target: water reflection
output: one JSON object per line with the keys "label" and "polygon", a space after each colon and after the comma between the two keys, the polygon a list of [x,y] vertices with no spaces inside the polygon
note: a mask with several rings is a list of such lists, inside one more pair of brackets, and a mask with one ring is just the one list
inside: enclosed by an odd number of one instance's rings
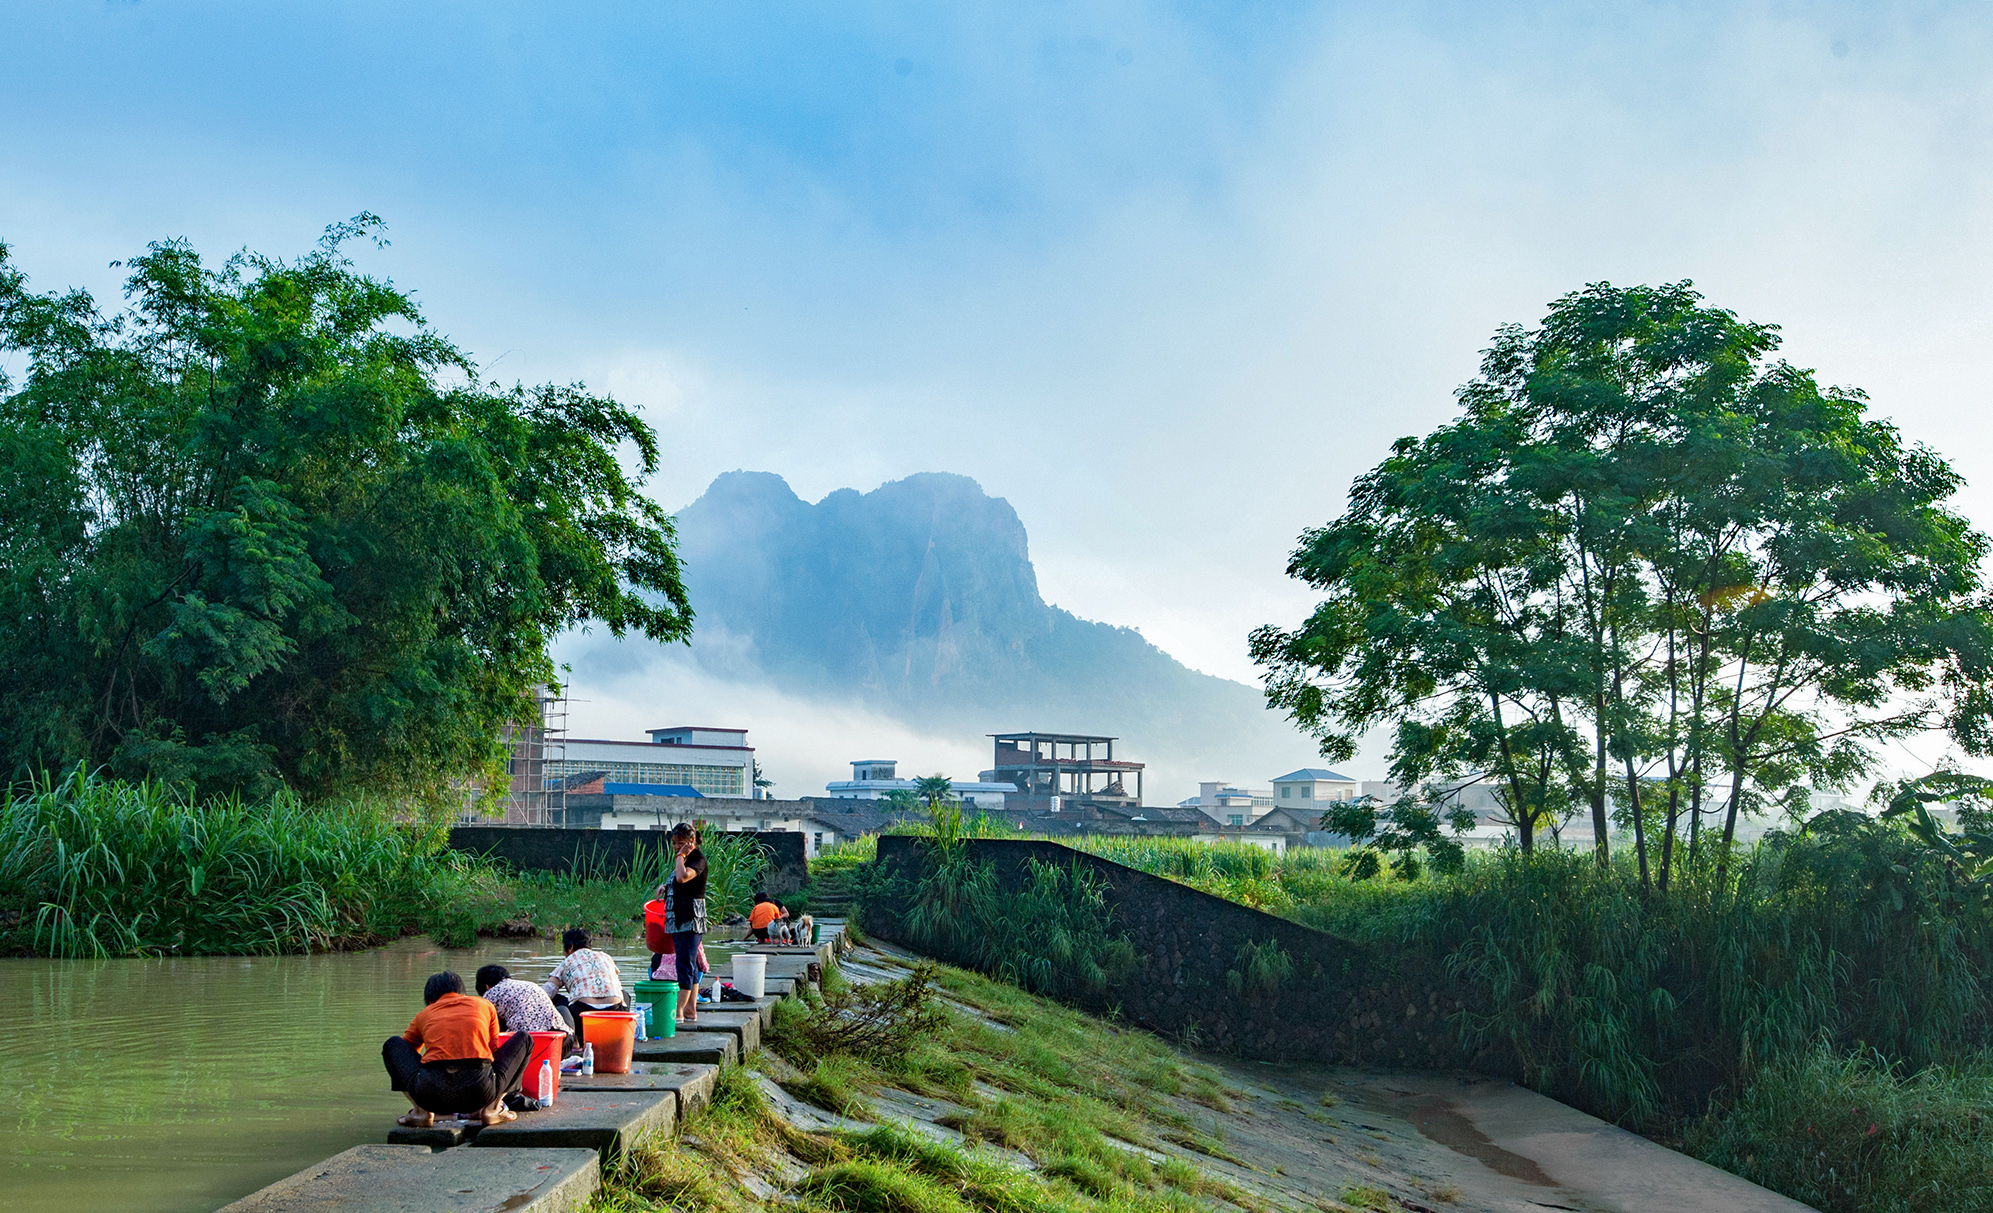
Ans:
{"label": "water reflection", "polygon": [[[0,1037],[10,1044],[0,1079],[0,1209],[116,1208],[144,1213],[203,1213],[357,1143],[380,1141],[405,1105],[389,1091],[379,1058],[382,1039],[400,1030],[419,1007],[422,980],[439,969],[454,968],[469,984],[478,965],[501,962],[529,981],[543,979],[560,957],[552,940],[491,941],[473,950],[440,950],[424,938],[368,952],[325,956],[102,961],[0,960]],[[627,982],[642,976],[648,955],[612,947]],[[728,949],[708,947],[723,970]]]}

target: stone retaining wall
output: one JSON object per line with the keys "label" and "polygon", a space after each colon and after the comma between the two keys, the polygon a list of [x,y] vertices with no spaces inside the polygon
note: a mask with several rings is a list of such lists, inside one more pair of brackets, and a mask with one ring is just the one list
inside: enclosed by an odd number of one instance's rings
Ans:
{"label": "stone retaining wall", "polygon": [[[449,845],[454,850],[492,857],[518,870],[568,872],[580,868],[606,875],[627,873],[640,845],[648,849],[663,848],[666,836],[656,832],[521,826],[464,826],[451,829]],[[768,854],[769,864],[763,879],[763,887],[776,896],[801,889],[809,877],[804,836],[790,831],[748,832]]]}
{"label": "stone retaining wall", "polygon": [[[1136,969],[1107,991],[1088,1000],[1087,1010],[1118,1014],[1141,1026],[1246,1058],[1421,1067],[1460,1067],[1513,1077],[1517,1067],[1504,1051],[1463,1048],[1453,1018],[1469,1009],[1469,990],[1445,976],[1442,958],[1410,950],[1384,950],[1353,942],[1046,840],[971,840],[963,842],[971,859],[992,864],[1001,889],[1022,888],[1031,861],[1081,866],[1102,883],[1115,928],[1132,942],[1139,957]],[[1288,977],[1271,991],[1233,990],[1232,973],[1241,973],[1244,948],[1277,946],[1291,967]],[[883,872],[916,882],[925,869],[927,844],[915,838],[886,836],[879,841],[878,862]],[[865,927],[882,937],[905,944],[893,907],[868,908]]]}

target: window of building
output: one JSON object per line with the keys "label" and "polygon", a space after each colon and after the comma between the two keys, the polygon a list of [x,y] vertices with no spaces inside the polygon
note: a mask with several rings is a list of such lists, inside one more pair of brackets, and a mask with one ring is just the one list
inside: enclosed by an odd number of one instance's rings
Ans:
{"label": "window of building", "polygon": [[633,823],[623,823],[616,826],[618,830],[634,831],[638,827]]}
{"label": "window of building", "polygon": [[823,846],[823,832],[815,832],[813,836],[813,851],[820,851]]}
{"label": "window of building", "polygon": [[666,784],[690,786],[707,796],[740,796],[745,794],[744,768],[733,766],[570,760],[549,760],[545,765],[545,778],[550,781],[585,772],[601,772],[606,783]]}
{"label": "window of building", "polygon": [[1242,827],[1244,823],[1243,815],[1239,814],[1233,814],[1229,816],[1229,824],[1233,827]]}
{"label": "window of building", "polygon": [[1292,791],[1291,786],[1282,786],[1280,790],[1280,798],[1285,799],[1289,798]]}
{"label": "window of building", "polygon": [[1301,785],[1299,790],[1300,792],[1300,798],[1307,799],[1311,799],[1313,790],[1312,785]]}

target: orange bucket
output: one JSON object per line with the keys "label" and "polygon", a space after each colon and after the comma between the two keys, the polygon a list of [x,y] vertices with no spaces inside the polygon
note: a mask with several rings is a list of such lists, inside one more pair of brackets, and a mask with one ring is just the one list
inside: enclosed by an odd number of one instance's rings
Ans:
{"label": "orange bucket", "polygon": [[599,1073],[623,1074],[629,1072],[635,1038],[636,1012],[592,1011],[581,1013],[583,1041],[594,1046],[595,1070]]}

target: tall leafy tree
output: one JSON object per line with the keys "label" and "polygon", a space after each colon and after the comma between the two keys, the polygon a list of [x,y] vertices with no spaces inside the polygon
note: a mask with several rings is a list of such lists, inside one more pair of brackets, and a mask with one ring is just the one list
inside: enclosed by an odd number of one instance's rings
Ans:
{"label": "tall leafy tree", "polygon": [[554,679],[546,645],[557,632],[591,619],[667,641],[688,636],[691,625],[669,518],[638,491],[660,460],[656,437],[630,410],[577,386],[507,387],[487,382],[467,356],[430,328],[406,292],[357,271],[341,245],[377,232],[379,220],[364,216],[329,229],[317,250],[291,262],[245,252],[210,267],[183,241],[158,242],[128,264],[127,307],[108,314],[84,291],[36,295],[0,245],[0,367],[15,366],[18,380],[0,379],[0,665],[16,693],[0,698],[0,762],[11,779],[82,760],[121,775],[264,793],[284,783],[320,796],[356,786],[450,798],[499,768],[504,729],[530,707],[529,688]]}
{"label": "tall leafy tree", "polygon": [[1685,284],[1624,289],[1601,284],[1560,299],[1538,329],[1503,328],[1461,396],[1462,417],[1424,439],[1403,439],[1384,463],[1356,483],[1346,516],[1304,536],[1289,571],[1325,591],[1325,601],[1299,629],[1261,628],[1252,639],[1271,701],[1319,736],[1325,756],[1347,758],[1363,730],[1392,726],[1394,777],[1472,774],[1500,787],[1527,848],[1530,820],[1517,806],[1586,803],[1602,863],[1612,805],[1632,827],[1641,880],[1649,880],[1648,825],[1654,798],[1663,800],[1660,882],[1665,887],[1684,806],[1693,840],[1707,807],[1721,812],[1726,856],[1739,813],[1818,784],[1841,785],[1870,768],[1874,740],[1942,728],[1969,754],[1986,752],[1993,629],[1979,574],[1987,543],[1943,503],[1959,483],[1945,461],[1868,416],[1860,393],[1820,388],[1810,373],[1773,360],[1778,331],[1709,307]]}

